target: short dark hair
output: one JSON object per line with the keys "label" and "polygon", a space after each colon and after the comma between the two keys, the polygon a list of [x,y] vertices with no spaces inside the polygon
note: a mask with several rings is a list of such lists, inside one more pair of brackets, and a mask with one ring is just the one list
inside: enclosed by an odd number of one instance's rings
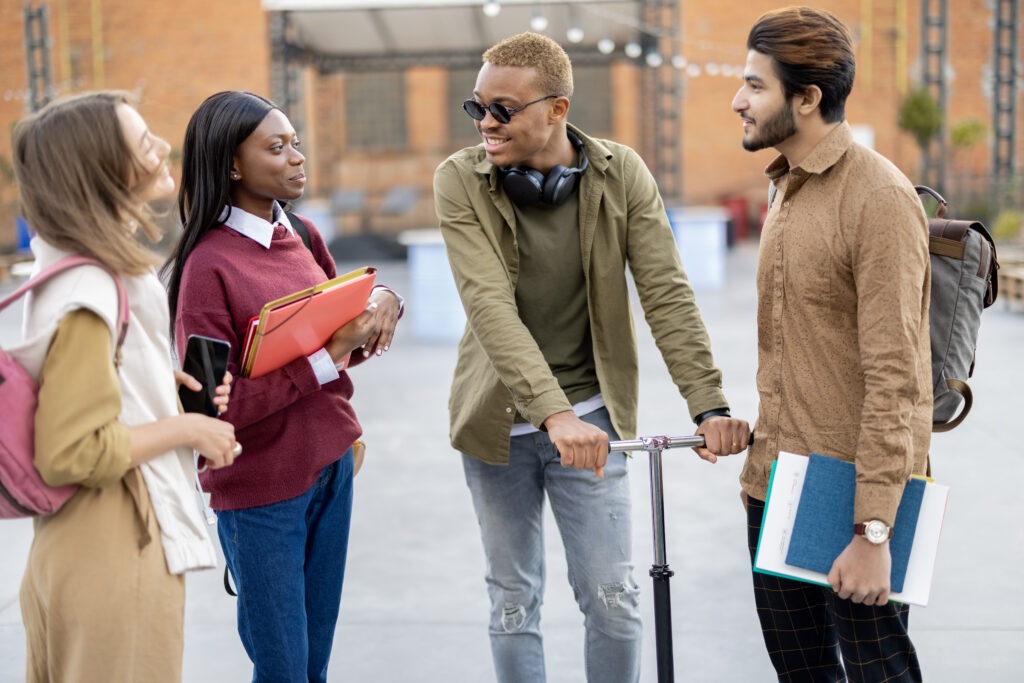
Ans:
{"label": "short dark hair", "polygon": [[769,11],[759,18],[748,35],[747,48],[772,57],[776,75],[782,83],[787,99],[804,92],[811,86],[817,86],[822,92],[820,111],[825,121],[831,123],[842,121],[845,117],[845,102],[852,89],[855,72],[855,61],[851,35],[845,25],[829,12],[804,6],[795,6]]}

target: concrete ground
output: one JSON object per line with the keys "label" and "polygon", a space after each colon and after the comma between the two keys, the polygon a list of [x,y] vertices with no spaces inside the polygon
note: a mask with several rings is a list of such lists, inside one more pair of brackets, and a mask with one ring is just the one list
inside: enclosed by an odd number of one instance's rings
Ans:
{"label": "concrete ground", "polygon": [[[362,683],[478,683],[494,680],[486,631],[487,605],[480,542],[459,459],[448,444],[446,407],[455,354],[454,343],[418,339],[409,316],[386,357],[353,370],[357,407],[369,446],[366,463],[358,476],[349,565],[329,680]],[[999,303],[984,316],[974,381],[975,407],[967,422],[955,432],[934,436],[933,474],[952,487],[929,607],[912,609],[911,628],[927,681],[934,683],[1015,683],[1024,679],[1024,583],[1020,580],[1024,549],[1024,504],[1018,490],[1024,470],[1024,449],[1014,426],[1022,414],[1024,311]],[[741,455],[709,465],[685,449],[665,452],[665,496],[668,560],[676,575],[671,580],[676,681],[726,683],[774,680],[757,626],[751,594],[744,517],[737,495]],[[726,260],[726,287],[697,292],[734,414],[753,420],[756,412],[754,294],[755,244],[732,249]],[[185,682],[247,681],[251,672],[234,628],[234,599],[223,593],[220,570],[189,576],[186,615]],[[569,591],[557,531],[548,515],[548,587],[543,616],[549,679],[554,683],[583,682],[581,618]],[[25,655],[16,594],[31,536],[30,522],[2,521],[0,529],[0,683],[22,681]],[[637,310],[641,357],[640,434],[692,434],[692,425]],[[653,560],[647,455],[639,454],[633,466],[635,563],[646,623],[643,682],[657,681],[649,568]],[[382,263],[380,279],[406,294],[409,309],[430,304],[412,290],[406,262]],[[9,339],[17,325],[9,312],[0,321],[0,340]]]}

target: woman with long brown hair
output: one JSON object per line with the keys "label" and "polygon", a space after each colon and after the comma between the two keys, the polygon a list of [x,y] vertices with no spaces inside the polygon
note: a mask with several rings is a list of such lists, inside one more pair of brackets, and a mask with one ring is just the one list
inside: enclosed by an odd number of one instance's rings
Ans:
{"label": "woman with long brown hair", "polygon": [[[95,92],[57,101],[19,122],[14,131],[14,165],[24,216],[36,234],[31,244],[38,271],[71,254],[88,255],[104,265],[74,267],[37,286],[26,300],[24,326],[26,342],[11,352],[39,382],[34,463],[49,485],[80,484],[74,496],[53,515],[34,519],[34,536],[19,596],[28,648],[26,681],[172,682],[181,680],[184,612],[184,572],[216,565],[216,554],[193,494],[193,449],[206,457],[210,469],[230,465],[238,448],[231,423],[199,414],[180,414],[168,335],[169,319],[165,293],[154,268],[160,258],[137,239],[140,231],[152,239],[160,234],[146,206],[174,192],[175,183],[166,166],[170,146],[151,132],[124,92]],[[128,328],[117,364],[114,355],[118,299],[113,272],[121,278],[129,300]],[[227,407],[229,375],[214,400],[222,412]],[[178,374],[177,379],[197,389],[197,383]]]}

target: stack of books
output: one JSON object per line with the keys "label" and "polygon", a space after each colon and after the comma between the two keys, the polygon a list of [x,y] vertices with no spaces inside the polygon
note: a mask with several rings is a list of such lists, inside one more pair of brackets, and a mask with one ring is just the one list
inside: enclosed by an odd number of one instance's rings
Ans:
{"label": "stack of books", "polygon": [[364,311],[376,277],[376,268],[368,266],[355,270],[322,283],[267,303],[250,321],[241,357],[243,377],[257,378],[281,367],[300,357],[307,356],[324,347],[335,331],[357,317]]}
{"label": "stack of books", "polygon": [[[755,571],[828,586],[827,576],[835,560],[853,539],[856,469],[853,463],[817,454],[806,456],[783,452],[773,466],[754,566]],[[906,485],[897,513],[890,542],[892,563],[890,600],[926,606],[929,598],[938,545],[949,489],[931,480],[915,476]]]}

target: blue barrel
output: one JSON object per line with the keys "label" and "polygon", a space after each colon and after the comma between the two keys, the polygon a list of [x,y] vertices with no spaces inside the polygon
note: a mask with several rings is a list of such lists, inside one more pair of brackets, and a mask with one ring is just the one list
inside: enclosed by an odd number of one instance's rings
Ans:
{"label": "blue barrel", "polygon": [[17,250],[21,252],[28,252],[30,249],[30,242],[32,235],[26,220],[20,215],[15,218],[16,220]]}
{"label": "blue barrel", "polygon": [[467,320],[453,278],[440,232],[436,230],[418,230],[404,233],[400,236],[400,241],[407,246],[410,289],[407,298],[414,335],[421,340],[437,342],[457,342],[461,337]]}
{"label": "blue barrel", "polygon": [[727,235],[729,216],[727,211],[721,207],[711,206],[697,206],[693,207],[667,207],[668,216],[684,268],[691,285],[696,291],[721,289],[725,282]]}

